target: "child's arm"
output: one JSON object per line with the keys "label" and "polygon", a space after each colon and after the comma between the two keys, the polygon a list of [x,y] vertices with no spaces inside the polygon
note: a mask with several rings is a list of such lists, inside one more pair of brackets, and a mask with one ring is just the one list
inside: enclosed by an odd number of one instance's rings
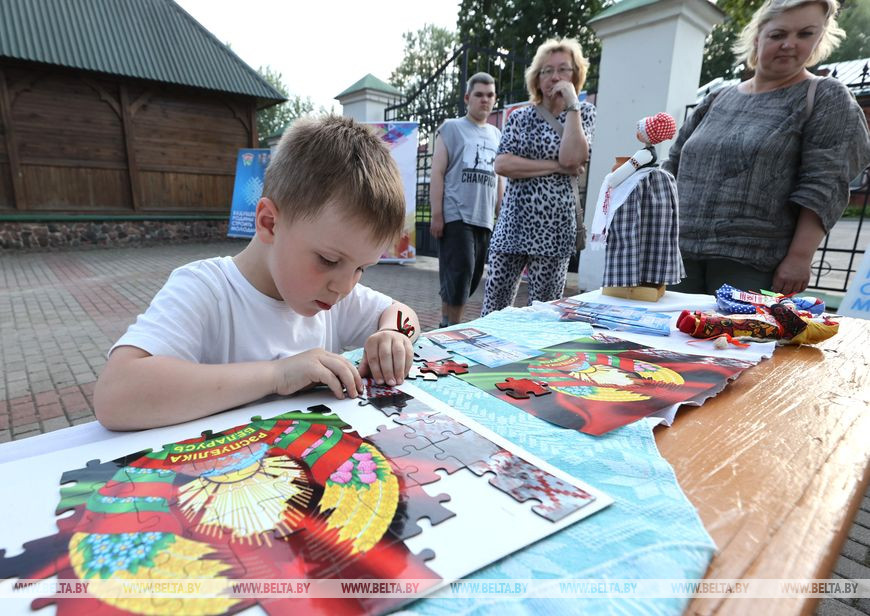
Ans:
{"label": "child's arm", "polygon": [[357,397],[363,390],[358,370],[342,356],[320,349],[313,349],[286,359],[228,364],[201,364],[166,356],[153,356],[135,346],[121,346],[113,351],[96,385],[94,396],[95,414],[104,427],[115,430],[128,430],[148,428],[180,423],[239,406],[271,394],[289,395],[321,383],[327,385],[337,398],[344,398],[343,388],[349,397]]}
{"label": "child's arm", "polygon": [[385,383],[391,386],[401,384],[409,372],[413,359],[413,343],[419,335],[420,329],[419,319],[414,311],[406,305],[396,301],[383,311],[378,321],[378,330],[365,341],[363,357],[358,370],[362,376],[371,376],[377,383]]}
{"label": "child's arm", "polygon": [[444,185],[444,180],[448,164],[448,151],[439,133],[436,137],[433,155],[431,160],[430,175],[430,232],[436,239],[442,237],[444,225],[443,207]]}

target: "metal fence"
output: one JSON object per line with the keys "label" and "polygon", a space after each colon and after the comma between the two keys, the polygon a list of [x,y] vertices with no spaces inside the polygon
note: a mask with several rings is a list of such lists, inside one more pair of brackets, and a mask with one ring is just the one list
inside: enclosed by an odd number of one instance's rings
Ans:
{"label": "metal fence", "polygon": [[852,193],[848,215],[841,218],[824,240],[816,252],[812,267],[813,274],[810,281],[810,288],[817,289],[822,291],[845,292],[848,287],[851,275],[855,273],[870,239],[870,230],[865,229],[865,221],[868,215],[868,202],[870,202],[870,166],[851,183]]}
{"label": "metal fence", "polygon": [[[834,227],[826,237],[817,251],[812,267],[813,273],[810,283],[811,288],[823,291],[846,292],[851,276],[855,272],[870,241],[870,229],[865,229],[865,221],[868,215],[868,201],[870,201],[870,166],[850,183],[851,194],[850,203],[847,213]],[[866,115],[870,115],[870,63],[865,62],[857,74],[844,75],[847,87],[853,92],[864,110]],[[836,67],[830,75],[831,78],[841,78]]]}

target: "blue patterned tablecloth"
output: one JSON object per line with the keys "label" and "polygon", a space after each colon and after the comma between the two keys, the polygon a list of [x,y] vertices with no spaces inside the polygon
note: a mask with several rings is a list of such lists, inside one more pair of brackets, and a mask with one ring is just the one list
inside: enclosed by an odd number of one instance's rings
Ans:
{"label": "blue patterned tablecloth", "polygon": [[[679,487],[670,464],[659,454],[649,422],[641,421],[597,437],[551,425],[456,378],[442,378],[435,382],[416,380],[415,385],[557,467],[609,494],[616,502],[599,513],[475,573],[473,578],[506,579],[566,578],[571,579],[701,579],[716,548],[693,507]],[[680,614],[689,600],[679,598],[650,600],[600,599],[555,600],[531,599],[521,601],[429,598],[410,605],[410,611],[423,614],[541,614],[550,613],[615,614]],[[552,314],[524,309],[507,309],[463,325],[539,349],[592,334],[587,324],[558,322]]]}

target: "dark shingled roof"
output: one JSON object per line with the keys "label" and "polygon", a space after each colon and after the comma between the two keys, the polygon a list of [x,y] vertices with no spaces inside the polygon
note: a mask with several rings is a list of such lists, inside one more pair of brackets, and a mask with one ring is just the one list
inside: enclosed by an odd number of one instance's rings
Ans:
{"label": "dark shingled roof", "polygon": [[256,97],[263,107],[286,99],[228,48],[172,0],[0,0],[0,56],[110,74],[189,86]]}

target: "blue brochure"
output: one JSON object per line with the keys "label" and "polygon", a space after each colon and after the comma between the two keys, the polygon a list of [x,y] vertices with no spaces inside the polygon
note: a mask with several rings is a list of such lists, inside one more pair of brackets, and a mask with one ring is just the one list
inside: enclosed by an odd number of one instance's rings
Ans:
{"label": "blue brochure", "polygon": [[585,322],[597,327],[613,330],[666,336],[670,335],[671,328],[670,324],[671,318],[667,313],[652,312],[640,307],[629,307],[587,302],[569,298],[563,298],[552,303],[562,312],[561,321],[578,321]]}

